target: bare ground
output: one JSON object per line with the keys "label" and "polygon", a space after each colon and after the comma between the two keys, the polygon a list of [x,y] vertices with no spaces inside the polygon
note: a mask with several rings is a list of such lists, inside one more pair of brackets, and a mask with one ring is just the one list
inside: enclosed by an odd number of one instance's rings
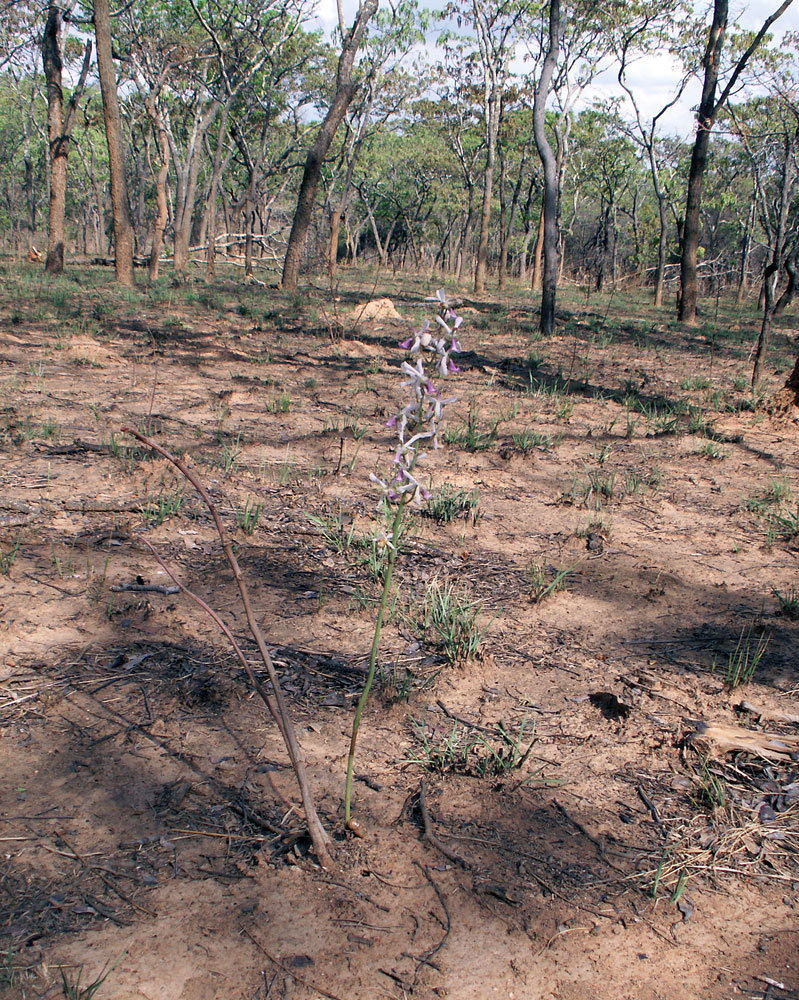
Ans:
{"label": "bare ground", "polygon": [[[101,270],[86,268],[51,284],[37,271],[5,265],[0,300],[0,839],[0,997],[78,996],[107,972],[97,996],[159,1000],[270,997],[655,1000],[798,997],[799,764],[740,753],[705,759],[688,739],[702,720],[795,736],[797,707],[797,556],[799,525],[796,419],[754,404],[746,389],[756,316],[725,306],[691,331],[652,311],[643,295],[565,296],[558,336],[542,343],[525,292],[464,305],[464,352],[448,422],[451,443],[423,461],[436,493],[446,484],[467,510],[448,524],[417,516],[398,564],[398,595],[382,649],[383,680],[365,715],[356,770],[355,810],[367,836],[347,839],[342,831],[343,776],[353,705],[363,682],[378,586],[367,565],[377,499],[367,476],[389,466],[392,434],[382,424],[401,402],[398,340],[426,313],[422,300],[436,286],[418,276],[346,275],[334,294],[311,286],[296,297],[232,282],[116,293]],[[170,583],[137,538],[144,533],[187,585],[202,594],[245,641],[245,621],[207,511],[165,462],[147,455],[119,430],[129,422],[185,456],[211,490],[231,530],[292,709],[323,819],[335,836],[338,871],[323,872],[308,853],[295,786],[277,733],[214,625],[180,595],[123,588]],[[481,650],[470,662],[449,665],[421,620],[424,594],[434,580],[448,580],[480,604]],[[536,741],[521,768],[492,768],[482,736],[507,763],[512,750],[500,731],[529,737],[534,722]],[[770,394],[793,364],[793,316],[775,337]],[[759,650],[753,682],[732,689],[726,674]],[[424,837],[421,782],[434,842]],[[261,504],[252,534],[240,527]]]}

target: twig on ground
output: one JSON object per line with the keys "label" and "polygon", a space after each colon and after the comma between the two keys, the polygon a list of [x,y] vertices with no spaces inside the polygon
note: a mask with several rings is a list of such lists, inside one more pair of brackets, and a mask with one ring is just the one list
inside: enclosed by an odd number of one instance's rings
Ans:
{"label": "twig on ground", "polygon": [[414,860],[415,866],[420,870],[433,889],[437,897],[445,917],[445,923],[444,934],[440,941],[431,949],[421,956],[417,957],[418,964],[414,974],[414,980],[418,977],[419,971],[423,965],[431,965],[431,960],[443,947],[449,937],[451,926],[451,920],[444,896],[440,889],[426,868]]}
{"label": "twig on ground", "polygon": [[437,707],[442,711],[444,715],[452,720],[460,723],[468,728],[493,735],[497,733],[497,727],[486,727],[472,721],[457,713],[450,711],[445,705],[442,700],[438,699],[436,703]]}
{"label": "twig on ground", "polygon": [[554,805],[563,816],[570,823],[595,846],[600,858],[605,859],[605,846],[602,840],[596,837],[588,831],[586,827],[571,815],[563,805],[558,801],[553,799]]}
{"label": "twig on ground", "polygon": [[424,826],[424,839],[450,860],[464,867],[469,867],[462,858],[443,844],[434,833],[431,819],[426,804],[426,781],[422,778],[420,785],[418,803]]}
{"label": "twig on ground", "polygon": [[636,787],[637,794],[650,813],[655,824],[662,827],[662,821],[656,806],[640,785]]}
{"label": "twig on ground", "polygon": [[297,982],[311,990],[330,1000],[341,1000],[337,996],[319,987],[305,979],[297,975],[297,973],[272,956],[254,936],[241,924],[240,929],[261,952],[277,967]]}

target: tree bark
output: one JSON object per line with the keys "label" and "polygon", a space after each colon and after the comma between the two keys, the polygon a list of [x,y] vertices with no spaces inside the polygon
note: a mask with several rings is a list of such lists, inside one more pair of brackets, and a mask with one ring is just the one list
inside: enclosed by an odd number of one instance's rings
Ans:
{"label": "tree bark", "polygon": [[797,272],[795,260],[787,259],[784,265],[788,278],[786,286],[775,305],[773,316],[778,316],[789,306],[795,297],[797,285]]}
{"label": "tree bark", "polygon": [[337,130],[355,94],[355,85],[352,80],[354,59],[368,23],[378,8],[378,0],[363,0],[352,28],[344,41],[338,65],[335,95],[316,137],[307,154],[302,180],[285,258],[281,283],[283,288],[292,289],[296,288],[299,275],[300,264],[310,225],[315,197],[323,162]]}
{"label": "tree bark", "polygon": [[736,303],[741,304],[745,299],[748,288],[748,277],[749,261],[751,253],[752,235],[751,236],[755,220],[756,206],[756,196],[753,194],[752,200],[750,206],[745,229],[741,254],[741,261],[740,265],[738,286],[736,294]]}
{"label": "tree bark", "polygon": [[61,41],[62,9],[50,4],[42,41],[43,68],[46,82],[48,110],[48,131],[50,162],[50,182],[48,224],[48,246],[44,271],[51,274],[61,274],[64,267],[64,230],[67,171],[72,117],[85,85],[91,54],[91,43],[87,41],[83,65],[78,83],[68,104],[65,116],[63,107]]}
{"label": "tree bark", "polygon": [[554,331],[557,284],[558,278],[558,227],[557,214],[558,192],[558,164],[547,137],[545,123],[546,102],[559,54],[560,43],[564,31],[566,18],[561,16],[560,0],[549,0],[549,21],[548,48],[535,94],[533,113],[533,125],[535,141],[542,164],[544,179],[543,204],[543,256],[544,260],[540,317],[540,330],[543,336],[550,336]]}
{"label": "tree bark", "polygon": [[544,209],[543,192],[542,194],[542,201],[538,224],[533,256],[533,266],[531,280],[531,290],[536,292],[541,289],[544,236]]}
{"label": "tree bark", "polygon": [[217,204],[218,192],[222,169],[222,152],[227,129],[227,123],[229,111],[229,102],[226,102],[221,115],[217,139],[217,144],[214,154],[208,204],[208,213],[206,237],[207,241],[206,266],[206,280],[212,283],[215,279],[215,255]]}
{"label": "tree bark", "polygon": [[784,388],[778,395],[786,402],[794,406],[799,406],[799,357],[797,357],[794,367],[785,384]]}
{"label": "tree bark", "polygon": [[487,252],[491,211],[491,203],[493,192],[493,178],[495,166],[496,146],[496,139],[489,138],[489,145],[483,177],[483,188],[480,217],[480,226],[477,251],[477,257],[474,280],[474,294],[479,295],[484,293],[487,268]]}
{"label": "tree bark", "polygon": [[775,293],[776,279],[785,264],[786,230],[789,206],[792,196],[797,170],[795,159],[796,146],[799,139],[799,127],[793,137],[786,135],[784,141],[784,159],[781,182],[780,201],[772,258],[764,276],[764,285],[765,297],[762,323],[755,354],[752,378],[752,389],[756,388],[760,378],[761,369],[769,344],[773,316],[775,311]]}
{"label": "tree bark", "polygon": [[42,41],[43,68],[46,82],[48,111],[48,131],[50,151],[50,184],[48,226],[48,244],[45,266],[46,273],[61,274],[64,264],[64,217],[68,144],[63,133],[62,63],[60,49],[61,9],[52,4],[48,9],[48,14]]}
{"label": "tree bark", "polygon": [[163,120],[152,106],[151,115],[159,146],[161,160],[156,178],[156,214],[153,224],[148,274],[151,282],[157,279],[159,271],[159,261],[163,243],[163,234],[168,218],[166,186],[169,163],[169,148],[167,135]]}
{"label": "tree bark", "polygon": [[134,236],[130,213],[116,75],[113,65],[110,18],[108,0],[93,0],[94,20],[97,49],[97,61],[109,158],[109,167],[115,248],[115,274],[117,283],[126,286],[134,286],[133,260]]}
{"label": "tree bark", "polygon": [[697,267],[703,178],[707,162],[710,134],[717,116],[730,94],[740,75],[770,27],[791,4],[793,0],[785,0],[774,14],[770,15],[738,61],[720,97],[716,99],[721,57],[728,18],[729,0],[714,0],[713,18],[703,61],[705,71],[702,94],[697,115],[698,125],[689,171],[685,216],[683,229],[681,271],[681,288],[678,313],[680,321],[692,324],[696,322],[698,291]]}
{"label": "tree bark", "polygon": [[679,320],[691,324],[696,322],[698,291],[697,270],[702,189],[708,155],[710,135],[718,109],[716,103],[716,91],[720,69],[720,62],[728,18],[728,0],[715,0],[713,18],[703,62],[705,70],[702,93],[697,116],[698,126],[690,163],[683,234],[681,266],[681,288],[679,306]]}

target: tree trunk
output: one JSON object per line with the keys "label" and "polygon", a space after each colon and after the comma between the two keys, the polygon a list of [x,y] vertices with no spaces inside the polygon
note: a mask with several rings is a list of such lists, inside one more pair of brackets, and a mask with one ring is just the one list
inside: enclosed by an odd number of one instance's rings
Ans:
{"label": "tree trunk", "polygon": [[455,276],[457,281],[460,282],[462,277],[468,243],[472,228],[474,209],[474,186],[470,182],[467,186],[467,210],[464,222],[460,235],[457,253],[457,260]]}
{"label": "tree trunk", "polygon": [[328,273],[330,277],[334,277],[337,265],[338,255],[338,246],[342,213],[340,206],[333,210],[331,217],[330,239],[328,249]]}
{"label": "tree trunk", "polygon": [[483,294],[485,290],[485,283],[487,268],[487,251],[490,222],[495,150],[490,148],[487,158],[487,162],[484,174],[484,182],[480,218],[480,226],[474,282],[474,294]]}
{"label": "tree trunk", "polygon": [[206,280],[212,283],[215,279],[215,255],[217,206],[218,192],[222,169],[222,151],[227,128],[227,122],[229,111],[229,102],[226,103],[222,111],[218,133],[217,144],[214,154],[208,204],[206,237],[207,241],[206,266]]}
{"label": "tree trunk", "polygon": [[698,290],[697,266],[699,241],[702,187],[708,155],[710,135],[717,114],[716,91],[720,69],[721,56],[728,19],[728,0],[714,0],[713,19],[703,61],[705,71],[702,93],[697,116],[698,121],[697,132],[690,163],[685,214],[683,229],[681,266],[681,287],[679,307],[679,320],[692,324],[696,321]]}
{"label": "tree trunk", "polygon": [[748,275],[749,261],[751,253],[752,235],[751,236],[755,220],[756,206],[756,195],[753,195],[749,210],[742,247],[738,286],[736,294],[736,303],[741,304],[745,299],[748,288]]}
{"label": "tree trunk", "polygon": [[72,116],[82,93],[88,72],[92,43],[87,43],[80,78],[64,116],[62,82],[62,65],[60,41],[62,18],[61,8],[51,4],[48,9],[48,15],[42,39],[42,58],[47,91],[48,113],[48,131],[50,162],[50,182],[48,224],[48,246],[44,271],[51,274],[61,274],[64,266],[64,228],[67,170]]}
{"label": "tree trunk", "polygon": [[63,134],[63,116],[62,65],[60,50],[61,13],[60,7],[52,5],[48,9],[48,14],[42,42],[43,67],[47,90],[49,147],[50,151],[50,187],[48,225],[48,244],[45,267],[46,273],[59,274],[63,271],[64,259],[64,219],[68,142]]}
{"label": "tree trunk", "polygon": [[752,380],[752,389],[756,388],[760,378],[761,369],[769,343],[772,321],[775,310],[775,298],[776,282],[785,262],[786,231],[789,205],[791,200],[797,169],[795,161],[795,145],[799,137],[799,126],[793,139],[787,134],[784,140],[784,161],[781,180],[780,203],[771,261],[765,272],[764,279],[765,298],[763,312],[763,319],[756,349]]}
{"label": "tree trunk", "polygon": [[792,407],[799,407],[799,358],[798,356],[792,370],[782,389],[777,392],[773,401],[776,408],[787,410]]}
{"label": "tree trunk", "polygon": [[797,284],[797,272],[795,260],[787,259],[784,264],[788,277],[787,284],[775,305],[773,316],[779,316],[789,306],[795,297]]}
{"label": "tree trunk", "polygon": [[110,183],[114,230],[115,270],[116,282],[129,287],[134,285],[133,260],[134,237],[130,214],[116,76],[113,64],[110,19],[108,0],[93,0],[94,20],[97,49],[97,59],[109,160]]}
{"label": "tree trunk", "polygon": [[667,215],[665,198],[658,196],[659,231],[655,285],[654,304],[656,308],[662,307],[667,253]]}
{"label": "tree trunk", "polygon": [[540,330],[543,336],[550,336],[554,331],[557,284],[558,278],[558,230],[557,213],[558,191],[558,165],[546,134],[545,121],[546,102],[559,53],[560,43],[565,27],[565,15],[561,17],[560,0],[549,0],[549,42],[540,77],[535,93],[533,116],[534,137],[542,164],[544,181],[542,220],[543,224],[543,256],[544,260],[540,317]]}
{"label": "tree trunk", "polygon": [[533,257],[533,267],[531,281],[531,290],[535,292],[541,290],[542,268],[544,237],[544,200],[542,191],[542,202],[540,211]]}
{"label": "tree trunk", "polygon": [[771,26],[791,4],[792,0],[785,0],[774,14],[770,15],[737,62],[720,97],[716,101],[716,91],[720,70],[721,56],[728,19],[728,0],[714,0],[713,19],[703,61],[705,71],[702,93],[697,116],[698,121],[697,134],[690,163],[681,253],[681,289],[679,303],[679,320],[693,325],[696,321],[698,290],[697,265],[699,244],[702,185],[708,154],[710,134],[719,111],[726,101],[744,68]]}
{"label": "tree trunk", "polygon": [[156,214],[153,225],[149,265],[149,278],[151,282],[157,280],[159,269],[159,261],[163,243],[163,233],[168,219],[166,190],[169,162],[169,151],[168,140],[163,120],[153,112],[153,118],[160,150],[161,160],[156,180]]}
{"label": "tree trunk", "polygon": [[352,80],[354,59],[367,25],[378,8],[378,0],[362,0],[353,26],[344,42],[338,65],[335,95],[316,137],[307,154],[302,180],[285,258],[281,284],[283,288],[292,289],[296,288],[299,275],[300,264],[310,225],[315,197],[323,162],[337,130],[355,94],[355,85]]}

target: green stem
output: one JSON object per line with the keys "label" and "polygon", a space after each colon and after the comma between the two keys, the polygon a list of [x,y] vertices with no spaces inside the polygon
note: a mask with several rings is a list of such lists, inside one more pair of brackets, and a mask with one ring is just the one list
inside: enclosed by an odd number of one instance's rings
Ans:
{"label": "green stem", "polygon": [[406,497],[404,494],[394,516],[391,544],[388,555],[388,562],[385,574],[382,594],[378,611],[370,654],[369,669],[364,687],[356,708],[348,756],[344,803],[344,813],[345,825],[349,825],[351,818],[351,801],[352,783],[356,745],[360,722],[375,676],[380,637],[391,584]]}

